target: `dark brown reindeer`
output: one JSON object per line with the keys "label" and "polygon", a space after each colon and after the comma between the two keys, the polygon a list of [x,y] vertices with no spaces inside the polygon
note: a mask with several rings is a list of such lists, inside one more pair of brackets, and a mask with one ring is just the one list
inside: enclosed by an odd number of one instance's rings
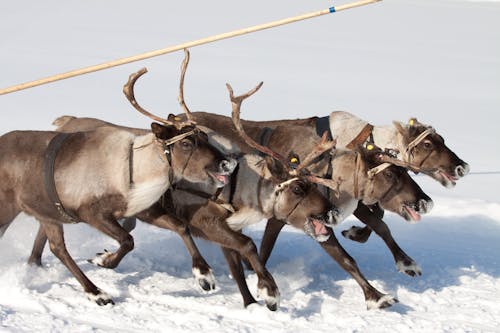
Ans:
{"label": "dark brown reindeer", "polygon": [[[303,119],[266,121],[242,121],[243,125],[256,140],[268,140],[278,128],[295,126],[302,127],[314,136],[321,135],[325,129],[334,134],[338,141],[337,149],[345,148],[352,149],[369,141],[384,149],[390,149],[399,159],[415,168],[427,170],[426,174],[437,180],[446,187],[453,187],[458,179],[466,175],[469,171],[469,166],[444,144],[444,140],[432,127],[424,125],[413,119],[406,125],[398,122],[385,126],[374,126],[347,112],[332,112],[329,116],[320,118],[316,117]],[[421,275],[421,270],[414,260],[405,253],[394,240],[388,227],[382,219],[384,211],[377,205],[367,206],[360,201],[353,214],[366,225],[365,229],[355,226],[348,230],[341,232],[345,237],[360,242],[365,242],[373,231],[382,238],[389,248],[393,256],[399,271],[411,276]],[[222,134],[232,138],[229,127],[230,119],[224,116],[205,112],[194,112],[200,124],[213,127]],[[282,221],[270,220],[267,225],[260,251],[262,258],[266,261],[283,225]],[[296,133],[293,129],[289,135],[280,134],[283,142],[291,142],[291,147],[296,150],[300,148],[302,138],[295,140]]]}
{"label": "dark brown reindeer", "polygon": [[[95,259],[100,266],[111,268],[116,267],[120,261],[134,246],[133,237],[117,223],[117,219],[134,216],[154,225],[175,230],[181,235],[194,260],[199,260],[207,266],[195,245],[185,224],[156,204],[161,195],[173,184],[183,179],[216,187],[223,186],[228,181],[230,172],[236,165],[234,160],[227,159],[207,142],[206,135],[197,129],[190,115],[188,121],[171,121],[139,110],[159,122],[151,125],[152,133],[138,135],[112,127],[102,127],[92,131],[67,134],[55,132],[31,131],[13,131],[0,137],[0,173],[2,180],[0,187],[0,234],[3,234],[15,217],[22,211],[34,217],[42,224],[37,241],[41,253],[45,239],[48,239],[51,251],[59,258],[80,283],[88,297],[100,305],[113,303],[110,296],[95,286],[78,267],[66,249],[62,226],[67,223],[85,222],[118,241],[120,245],[116,252],[105,252]],[[132,76],[129,82],[134,82],[136,77]],[[135,101],[132,93],[128,95]]]}
{"label": "dark brown reindeer", "polygon": [[[330,150],[334,143],[323,140],[313,149],[305,160],[293,170],[289,167],[287,159],[269,149],[256,144],[246,136],[239,123],[239,114],[242,101],[258,91],[260,84],[256,88],[240,96],[233,96],[232,88],[228,87],[233,108],[233,117],[237,132],[250,142],[250,144],[268,157],[264,157],[253,154],[245,154],[239,160],[238,169],[233,176],[232,185],[226,189],[217,200],[207,200],[191,190],[178,188],[172,192],[173,206],[177,214],[190,223],[190,228],[193,234],[217,243],[221,245],[232,274],[238,285],[245,306],[256,302],[246,283],[240,259],[242,257],[248,261],[258,276],[258,285],[259,293],[269,309],[276,310],[279,303],[279,291],[274,280],[260,260],[254,242],[240,232],[242,228],[266,218],[274,217],[285,220],[292,225],[302,230],[315,239],[322,240],[326,238],[324,225],[335,223],[335,213],[331,204],[319,191],[307,177],[307,164],[325,151]],[[232,204],[229,210],[226,205],[219,202],[223,198],[222,202]]]}

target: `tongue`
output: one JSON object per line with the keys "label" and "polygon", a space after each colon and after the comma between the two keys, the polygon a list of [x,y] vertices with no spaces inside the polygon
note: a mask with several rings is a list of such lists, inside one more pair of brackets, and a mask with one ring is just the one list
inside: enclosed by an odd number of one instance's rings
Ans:
{"label": "tongue", "polygon": [[404,208],[406,211],[411,217],[413,221],[420,221],[421,217],[416,211],[411,208],[407,206],[404,207]]}
{"label": "tongue", "polygon": [[316,219],[312,219],[312,221],[311,221],[314,227],[315,234],[318,235],[325,235],[328,233],[327,230],[324,225],[320,221]]}
{"label": "tongue", "polygon": [[224,175],[216,175],[217,180],[218,180],[222,183],[226,184],[228,180],[228,176]]}

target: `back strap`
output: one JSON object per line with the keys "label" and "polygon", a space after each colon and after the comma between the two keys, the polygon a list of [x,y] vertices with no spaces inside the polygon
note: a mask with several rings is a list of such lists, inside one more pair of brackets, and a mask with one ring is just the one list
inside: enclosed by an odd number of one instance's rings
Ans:
{"label": "back strap", "polygon": [[44,182],[45,190],[47,194],[50,201],[52,202],[59,213],[64,220],[69,223],[78,223],[79,219],[72,212],[66,211],[62,204],[57,192],[55,184],[54,174],[54,170],[55,160],[58,152],[64,142],[70,135],[70,133],[59,133],[50,141],[45,153],[44,168]]}

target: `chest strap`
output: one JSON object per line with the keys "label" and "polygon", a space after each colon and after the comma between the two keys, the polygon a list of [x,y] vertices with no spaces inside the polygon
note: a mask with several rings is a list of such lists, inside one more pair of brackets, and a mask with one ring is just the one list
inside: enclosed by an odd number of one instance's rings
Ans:
{"label": "chest strap", "polygon": [[68,223],[77,223],[81,220],[71,212],[66,210],[63,205],[58,195],[56,188],[54,174],[54,170],[55,160],[58,152],[64,142],[70,135],[70,133],[59,133],[50,141],[45,153],[44,166],[44,184],[45,190],[50,202],[52,202],[62,218]]}

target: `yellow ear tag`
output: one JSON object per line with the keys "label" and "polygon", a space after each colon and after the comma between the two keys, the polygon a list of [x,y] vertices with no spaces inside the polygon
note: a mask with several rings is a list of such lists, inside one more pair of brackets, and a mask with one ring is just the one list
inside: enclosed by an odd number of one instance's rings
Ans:
{"label": "yellow ear tag", "polygon": [[294,157],[293,156],[290,160],[290,162],[295,164],[299,163],[299,162],[298,158]]}
{"label": "yellow ear tag", "polygon": [[176,116],[174,118],[175,121],[179,121],[182,119],[180,117]]}
{"label": "yellow ear tag", "polygon": [[413,118],[409,120],[409,124],[410,126],[414,126],[415,121]]}
{"label": "yellow ear tag", "polygon": [[366,149],[370,151],[374,149],[374,146],[372,144],[368,144],[366,147]]}

